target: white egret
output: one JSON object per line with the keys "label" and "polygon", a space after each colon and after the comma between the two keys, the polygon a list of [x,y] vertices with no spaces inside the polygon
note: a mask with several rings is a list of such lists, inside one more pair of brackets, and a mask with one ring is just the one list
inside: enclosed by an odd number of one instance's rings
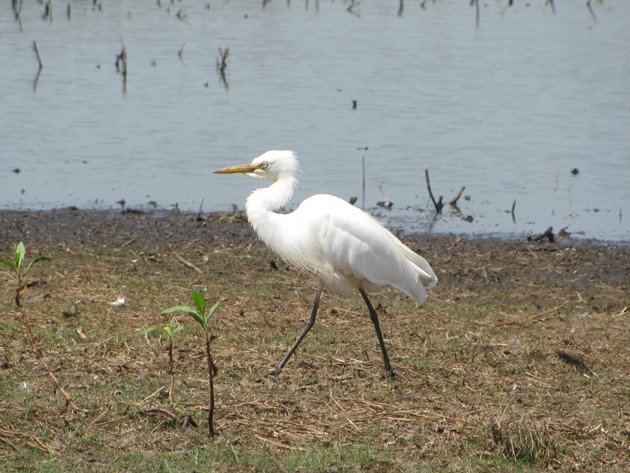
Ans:
{"label": "white egret", "polygon": [[269,247],[289,263],[315,274],[318,280],[318,287],[309,320],[293,345],[271,374],[279,375],[299,344],[315,323],[320,299],[324,288],[346,292],[355,288],[359,291],[367,307],[379,341],[387,378],[394,375],[382,334],[377,313],[366,294],[387,287],[395,288],[421,304],[426,300],[426,289],[436,286],[437,278],[429,263],[406,246],[372,217],[344,200],[331,195],[315,195],[304,200],[296,210],[287,214],[276,213],[280,208],[286,205],[294,194],[300,174],[298,160],[294,152],[273,150],[260,155],[249,164],[227,167],[213,171],[219,174],[245,173],[249,176],[268,179],[274,182],[270,186],[255,190],[246,200],[246,212],[248,220],[260,239]]}

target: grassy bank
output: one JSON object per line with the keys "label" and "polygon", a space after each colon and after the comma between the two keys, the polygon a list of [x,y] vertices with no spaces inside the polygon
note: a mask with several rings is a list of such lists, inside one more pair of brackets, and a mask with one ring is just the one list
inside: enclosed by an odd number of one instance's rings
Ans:
{"label": "grassy bank", "polygon": [[[306,320],[315,289],[313,278],[290,269],[254,238],[243,222],[195,221],[192,216],[119,216],[65,212],[56,214],[0,214],[0,253],[7,255],[19,238],[25,241],[30,255],[45,254],[53,259],[34,268],[30,278],[35,283],[23,296],[23,304],[49,364],[81,407],[78,412],[68,411],[30,351],[12,296],[14,280],[8,272],[0,271],[0,467],[1,471],[297,471],[437,471],[533,471],[550,468],[583,471],[630,469],[628,456],[629,286],[629,248],[580,243],[564,244],[470,240],[453,237],[409,238],[408,243],[431,261],[441,281],[424,306],[417,306],[396,292],[374,296],[397,378],[392,381],[383,380],[379,345],[359,296],[325,293],[319,321],[278,380],[264,377],[285,352]],[[213,320],[215,362],[219,370],[215,380],[217,437],[209,440],[205,424],[207,391],[203,340],[193,319],[175,316],[185,330],[175,338],[175,389],[172,403],[164,396],[168,387],[166,344],[137,334],[141,329],[167,320],[159,312],[172,305],[188,303],[192,289],[201,289],[210,301],[228,298]],[[199,427],[183,426],[168,415],[191,418]],[[124,295],[125,305],[109,304]]]}

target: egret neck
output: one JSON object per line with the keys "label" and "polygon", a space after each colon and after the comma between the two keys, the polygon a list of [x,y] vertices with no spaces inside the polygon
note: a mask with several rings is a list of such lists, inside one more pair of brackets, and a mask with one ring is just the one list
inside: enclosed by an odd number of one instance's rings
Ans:
{"label": "egret neck", "polygon": [[288,215],[278,214],[277,210],[286,205],[291,199],[296,189],[298,182],[298,178],[292,175],[280,174],[277,179],[271,186],[255,190],[248,198],[246,202],[246,212],[248,220],[256,233],[263,241],[273,249],[277,246],[278,238],[282,238],[283,221],[289,217]]}

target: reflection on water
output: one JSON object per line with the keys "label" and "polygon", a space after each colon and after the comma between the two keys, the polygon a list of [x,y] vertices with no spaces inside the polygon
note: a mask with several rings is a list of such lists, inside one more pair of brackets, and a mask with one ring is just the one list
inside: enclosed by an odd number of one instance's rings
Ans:
{"label": "reflection on water", "polygon": [[[216,167],[239,163],[272,148],[292,148],[302,157],[303,179],[296,201],[319,191],[363,199],[363,159],[365,163],[365,207],[387,219],[392,226],[424,231],[513,234],[544,231],[549,225],[590,237],[629,240],[630,164],[630,62],[628,58],[630,3],[621,0],[592,4],[593,16],[585,5],[562,5],[554,15],[544,1],[481,4],[480,27],[475,27],[475,10],[457,2],[266,2],[183,2],[69,2],[65,16],[61,6],[45,19],[44,5],[24,1],[18,19],[8,4],[0,8],[0,85],[4,92],[0,118],[3,128],[0,150],[0,206],[14,208],[47,208],[59,206],[109,207],[122,198],[135,208],[154,200],[164,209],[177,202],[182,209],[196,210],[203,198],[205,210],[230,210],[232,202],[241,206],[248,192],[261,183],[245,178],[222,179],[209,173]],[[443,196],[443,217],[434,220],[423,171],[428,165],[434,197]],[[456,209],[447,204],[465,186]],[[44,66],[39,68],[34,43]]]}

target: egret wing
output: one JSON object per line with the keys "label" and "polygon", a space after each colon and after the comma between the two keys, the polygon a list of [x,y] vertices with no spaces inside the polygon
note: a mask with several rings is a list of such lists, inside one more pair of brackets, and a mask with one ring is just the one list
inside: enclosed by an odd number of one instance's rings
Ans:
{"label": "egret wing", "polygon": [[424,302],[426,295],[422,281],[432,278],[423,268],[417,266],[407,252],[421,258],[405,246],[373,218],[348,204],[346,208],[337,208],[337,212],[331,212],[327,223],[322,234],[322,242],[323,256],[336,272],[359,281],[365,281],[380,287],[390,286],[398,289],[419,302]]}

